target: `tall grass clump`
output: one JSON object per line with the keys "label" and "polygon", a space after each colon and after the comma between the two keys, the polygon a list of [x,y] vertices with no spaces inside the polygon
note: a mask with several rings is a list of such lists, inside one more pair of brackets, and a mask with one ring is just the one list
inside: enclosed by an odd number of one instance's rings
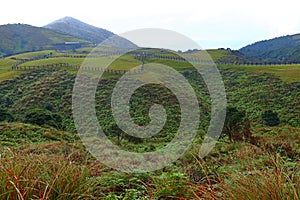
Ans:
{"label": "tall grass clump", "polygon": [[267,167],[262,166],[252,167],[246,173],[245,171],[234,175],[228,179],[225,179],[221,184],[222,193],[224,199],[252,200],[260,199],[263,200],[280,200],[284,199],[293,200],[299,200],[300,196],[300,174],[299,165],[287,161],[277,155],[272,155]]}
{"label": "tall grass clump", "polygon": [[18,200],[35,199],[43,199],[41,200],[50,199],[62,200],[71,199],[90,199],[92,198],[90,190],[93,188],[92,181],[89,179],[88,170],[83,166],[76,165],[67,160],[63,156],[42,154],[41,155],[33,154],[16,153],[7,149],[1,151],[0,166],[0,199],[14,199]]}

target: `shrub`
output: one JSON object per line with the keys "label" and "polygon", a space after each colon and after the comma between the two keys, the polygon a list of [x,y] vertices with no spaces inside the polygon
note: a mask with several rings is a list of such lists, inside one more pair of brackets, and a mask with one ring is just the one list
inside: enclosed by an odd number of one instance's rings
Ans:
{"label": "shrub", "polygon": [[280,120],[277,113],[271,110],[269,110],[265,111],[262,115],[262,118],[265,124],[265,125],[270,126],[276,126],[280,124]]}
{"label": "shrub", "polygon": [[187,188],[188,182],[189,182],[187,177],[182,173],[174,171],[170,171],[172,172],[164,172],[158,177],[153,177],[153,181],[155,186],[155,191],[153,192],[155,197],[155,199],[187,199],[191,198],[192,194],[188,187]]}
{"label": "shrub", "polygon": [[48,125],[57,128],[61,128],[62,126],[62,118],[59,114],[53,113],[48,110],[44,109],[40,109],[36,108],[36,109],[29,110],[25,115],[25,122],[28,123],[39,125]]}

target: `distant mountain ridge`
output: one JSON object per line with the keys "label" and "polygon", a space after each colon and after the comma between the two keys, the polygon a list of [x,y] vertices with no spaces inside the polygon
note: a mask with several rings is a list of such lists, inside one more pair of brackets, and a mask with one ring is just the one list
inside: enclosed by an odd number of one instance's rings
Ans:
{"label": "distant mountain ridge", "polygon": [[[43,27],[39,27],[23,24],[14,24],[0,25],[0,57],[1,57],[23,52],[34,51],[49,49],[53,49],[57,50],[66,48],[73,49],[84,46],[92,47],[93,45],[101,43],[110,46],[129,48],[137,47],[134,43],[113,33],[110,31],[87,24],[71,17],[64,17],[49,24]],[[300,34],[294,34],[257,42],[246,46],[236,51],[216,51],[212,52],[220,63],[274,63],[300,63]]]}
{"label": "distant mountain ridge", "polygon": [[300,61],[300,34],[296,34],[294,35],[290,35],[279,37],[273,39],[261,41],[244,47],[239,50],[242,53],[246,56],[253,59],[258,59],[264,62],[285,63],[292,63],[296,62],[299,63]]}
{"label": "distant mountain ridge", "polygon": [[118,36],[111,32],[107,30],[90,25],[78,20],[71,17],[64,17],[49,24],[43,27],[45,28],[57,31],[66,34],[85,40],[86,40],[95,44],[99,44],[111,37],[113,37],[113,39],[109,41],[109,45],[119,47],[130,48],[137,47],[137,46],[128,40],[124,38]]}
{"label": "distant mountain ridge", "polygon": [[85,43],[89,42],[72,36],[56,32],[56,31],[24,24],[9,24],[5,25],[0,25],[0,56],[4,56],[18,53],[30,51],[34,51],[53,48],[53,45],[60,43],[71,42],[78,42]]}

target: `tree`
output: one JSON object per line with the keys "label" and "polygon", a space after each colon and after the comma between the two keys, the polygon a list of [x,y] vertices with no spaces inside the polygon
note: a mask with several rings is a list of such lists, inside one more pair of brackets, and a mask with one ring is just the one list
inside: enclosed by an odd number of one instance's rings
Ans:
{"label": "tree", "polygon": [[228,135],[230,141],[232,141],[245,140],[245,139],[249,140],[251,136],[250,128],[250,124],[248,119],[246,118],[246,114],[244,110],[238,110],[237,108],[233,107],[228,107],[226,111],[226,119],[224,124],[223,133],[226,133],[224,134]]}
{"label": "tree", "polygon": [[280,120],[278,116],[277,112],[275,112],[271,110],[266,110],[263,114],[262,112],[262,116],[261,116],[263,120],[265,125],[270,126],[276,126],[280,124]]}

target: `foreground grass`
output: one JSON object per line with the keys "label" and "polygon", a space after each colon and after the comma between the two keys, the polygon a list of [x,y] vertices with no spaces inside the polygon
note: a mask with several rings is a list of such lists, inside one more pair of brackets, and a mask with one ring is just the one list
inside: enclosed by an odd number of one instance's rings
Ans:
{"label": "foreground grass", "polygon": [[244,168],[234,173],[228,174],[228,178],[222,180],[219,187],[223,199],[239,199],[243,200],[250,199],[272,199],[276,200],[285,199],[299,199],[300,195],[300,176],[299,169],[300,165],[287,159],[285,159],[278,154],[266,153],[261,152],[261,149],[253,147],[243,148],[243,154],[240,150],[238,161],[242,163],[241,167]]}
{"label": "foreground grass", "polygon": [[[269,200],[292,199],[299,199],[300,194],[299,153],[299,128],[280,127],[276,128],[259,128],[255,130],[259,145],[254,145],[243,142],[228,143],[226,138],[220,140],[211,154],[203,160],[198,155],[200,142],[195,141],[192,148],[179,160],[161,170],[149,173],[131,174],[116,171],[102,164],[91,156],[85,149],[79,141],[68,142],[54,139],[30,144],[26,143],[20,146],[8,147],[3,142],[0,154],[0,199],[122,199],[228,199],[246,199],[250,200],[261,199]],[[39,134],[44,137],[42,133],[46,130],[51,135],[57,135],[56,130],[28,125],[3,123],[1,132],[14,128],[28,133],[28,137],[35,137]],[[290,147],[285,149],[287,136],[294,138],[289,141]],[[32,130],[37,130],[37,134],[33,135]],[[7,135],[7,139],[14,135]]]}
{"label": "foreground grass", "polygon": [[89,195],[90,191],[93,187],[92,182],[87,179],[87,175],[88,171],[84,165],[81,166],[72,164],[72,163],[60,156],[51,156],[44,154],[40,155],[32,154],[34,155],[17,153],[7,150],[1,151],[0,184],[0,198],[3,199],[62,199],[89,199],[93,196]]}
{"label": "foreground grass", "polygon": [[246,174],[244,173],[239,173],[237,174],[229,180],[227,180],[221,184],[221,188],[225,199],[238,199],[242,200],[253,199],[272,199],[276,200],[285,199],[299,199],[300,195],[300,180],[299,167],[289,167],[286,163],[282,161],[280,157],[273,157],[271,164],[273,168],[272,170],[263,170],[259,171],[254,168]]}
{"label": "foreground grass", "polygon": [[[263,153],[258,148],[248,145],[241,147],[234,153],[230,154],[238,157],[233,158],[225,157],[226,161],[231,163],[231,167],[227,166],[219,171],[208,161],[203,160],[194,156],[194,164],[184,165],[183,161],[167,167],[162,171],[139,174],[128,174],[115,171],[106,167],[94,160],[84,157],[84,151],[77,151],[71,150],[71,145],[64,145],[60,143],[48,143],[13,151],[7,148],[1,150],[0,169],[0,199],[7,199],[243,199],[253,200],[258,199],[274,200],[287,199],[299,199],[300,193],[300,184],[299,164],[293,163],[284,159],[277,154]],[[60,155],[56,152],[60,148],[69,148],[70,152]],[[197,170],[191,177],[191,169]],[[224,158],[218,158],[217,161],[224,162]],[[237,172],[233,169],[241,167]]]}

